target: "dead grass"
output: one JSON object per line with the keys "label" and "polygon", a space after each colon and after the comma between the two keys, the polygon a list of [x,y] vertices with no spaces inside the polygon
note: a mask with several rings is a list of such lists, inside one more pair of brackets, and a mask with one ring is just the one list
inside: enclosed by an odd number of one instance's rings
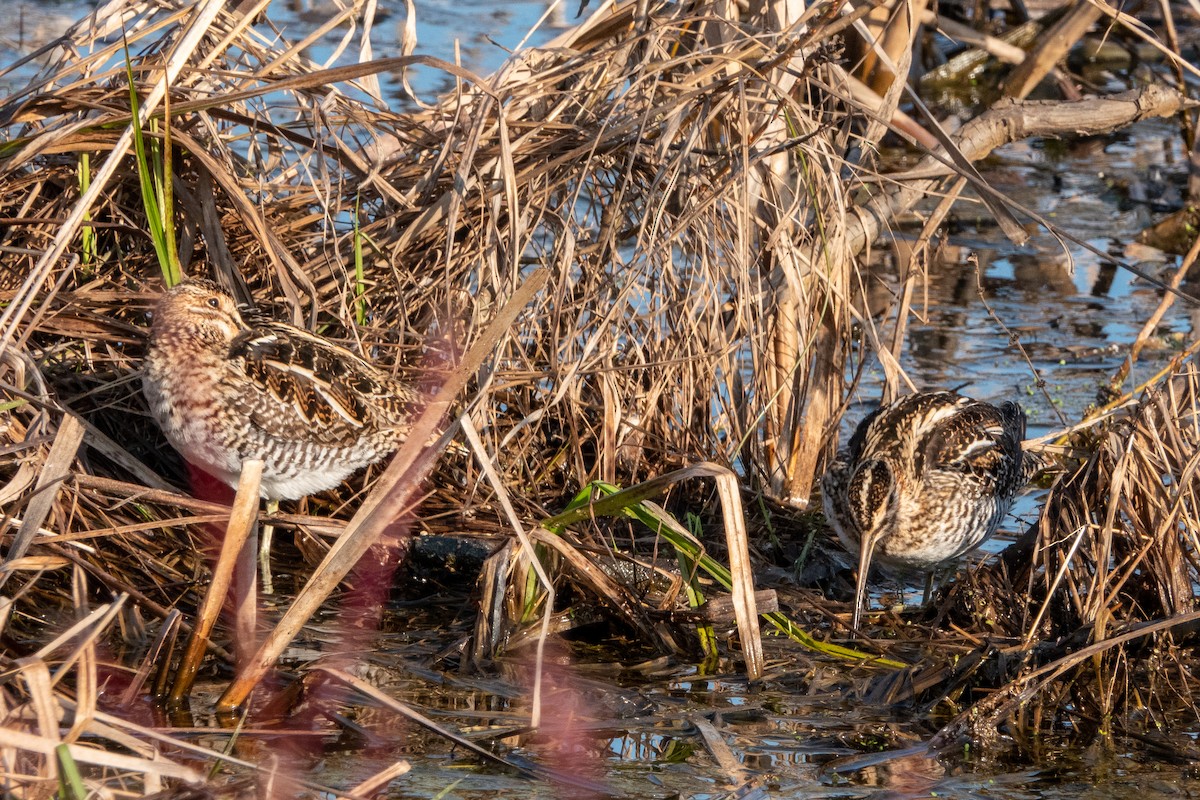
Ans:
{"label": "dead grass", "polygon": [[[858,251],[933,182],[925,175],[875,197],[860,218],[844,174],[863,178],[869,167],[844,163],[841,153],[876,144],[886,128],[850,97],[830,36],[850,23],[816,16],[782,34],[760,20],[737,23],[677,5],[637,20],[633,6],[606,7],[550,48],[523,53],[492,77],[416,57],[325,70],[262,40],[245,18],[224,10],[194,38],[183,35],[192,11],[117,2],[53,50],[44,77],[0,107],[5,143],[0,149],[0,301],[0,504],[6,548],[5,663],[15,677],[0,688],[8,714],[0,732],[41,738],[0,742],[10,775],[53,775],[46,742],[59,741],[58,713],[76,707],[65,741],[89,735],[155,752],[159,739],[141,730],[115,732],[87,688],[97,685],[95,649],[108,648],[133,698],[155,682],[181,611],[190,620],[206,570],[199,543],[228,519],[227,506],[192,482],[147,416],[138,381],[149,305],[162,284],[127,140],[131,113],[118,22],[124,22],[148,134],[162,151],[169,125],[178,256],[186,272],[228,275],[266,311],[353,343],[376,361],[435,390],[534,267],[547,266],[550,281],[461,397],[503,490],[460,455],[445,458],[433,472],[417,524],[422,530],[511,530],[511,519],[543,521],[593,480],[628,486],[705,460],[736,469],[747,492],[794,503],[806,500],[832,443],[855,337],[890,353],[887,335],[855,311]],[[1195,575],[1195,379],[1185,371],[1091,444],[1088,464],[1054,491],[1032,562],[1008,564],[1004,601],[978,628],[1041,647],[1038,664],[1151,620],[1193,611]],[[1140,679],[1164,680],[1185,670],[1174,641],[1165,634],[1109,650],[1089,662],[1103,687],[1086,713],[1100,718],[1130,706]],[[628,584],[608,595],[656,650],[693,654],[692,623],[672,627],[650,613],[673,612],[682,587],[671,582],[663,592]],[[458,87],[437,105],[405,113],[389,110],[370,96],[375,78],[412,67],[443,70]],[[279,514],[276,527],[329,537],[342,531],[377,472]],[[607,523],[580,523],[568,558],[628,534],[638,560],[662,541]],[[132,765],[147,793],[190,768]],[[525,570],[513,559],[507,614],[521,620]],[[566,581],[580,598],[596,597],[605,578],[585,579],[586,557]],[[926,687],[960,686],[964,677],[937,660]],[[496,652],[476,642],[472,661],[484,665]],[[168,103],[153,93],[163,74],[171,75]],[[823,625],[830,613],[823,602],[806,609]],[[75,697],[45,682],[51,667]],[[894,311],[902,340],[907,299]],[[33,796],[36,780],[8,779]],[[48,631],[71,633],[50,648]],[[894,386],[903,373],[884,358]],[[650,557],[641,574],[662,568]]]}
{"label": "dead grass", "polygon": [[[779,293],[801,291],[844,321],[831,328],[790,301],[786,323],[804,320],[803,348],[833,330],[835,347],[845,347],[847,333],[838,295],[828,295],[828,273],[801,263],[825,243],[807,232],[839,230],[842,186],[822,176],[836,174],[837,122],[851,112],[833,93],[796,90],[794,78],[776,68],[803,53],[818,74],[826,60],[814,36],[777,35],[677,9],[633,31],[630,7],[602,14],[574,35],[573,48],[530,52],[487,79],[448,64],[413,58],[327,71],[264,44],[242,18],[221,13],[203,38],[164,39],[158,25],[185,22],[187,15],[132,3],[119,6],[128,33],[145,129],[160,157],[169,138],[178,254],[187,274],[218,272],[240,284],[268,312],[352,340],[376,361],[435,388],[534,264],[551,266],[551,281],[463,400],[520,518],[537,521],[595,478],[626,485],[702,459],[743,464],[749,484],[783,486],[807,387],[791,385],[794,360],[782,365],[773,345]],[[221,497],[195,501],[174,487],[205,497],[148,419],[137,382],[150,301],[162,286],[128,150],[129,106],[121,48],[113,28],[80,26],[46,79],[1,108],[9,144],[1,152],[5,399],[17,404],[5,429],[6,534],[32,559],[8,574],[22,608],[59,607],[66,626],[81,612],[63,599],[72,586],[80,598],[125,591],[128,597],[102,632],[105,642],[130,655],[147,652],[175,608],[190,620],[205,569],[197,555],[205,524],[221,528],[227,518]],[[427,528],[446,530],[507,525],[476,470],[451,457],[432,479]],[[407,115],[371,103],[367,90],[376,75],[421,64],[456,77],[460,89],[442,103]],[[370,478],[287,510],[279,524],[306,532],[338,533]],[[805,152],[814,172],[797,196],[767,162],[784,151]],[[13,639],[36,641],[43,632],[28,612],[8,619]],[[763,242],[786,237],[791,255],[785,277]],[[167,101],[154,94],[163,74],[172,75]],[[157,669],[138,674],[139,689],[158,683]],[[830,219],[814,229],[793,222],[816,215]],[[809,457],[803,482],[809,484],[820,462]],[[751,210],[773,207],[775,223]],[[363,248],[361,273],[355,270],[355,247]]]}
{"label": "dead grass", "polygon": [[986,639],[964,642],[964,651],[977,650],[969,671],[950,683],[955,691],[989,689],[986,699],[970,707],[939,734],[939,745],[953,744],[962,736],[994,744],[1001,724],[1012,734],[1007,747],[1032,756],[1041,730],[1083,745],[1106,732],[1140,737],[1195,722],[1192,645],[1200,618],[1197,609],[1200,514],[1196,469],[1200,461],[1200,372],[1190,359],[1097,429],[1080,435],[1072,444],[1088,457],[1052,487],[1039,522],[992,565],[970,573],[953,588],[944,605],[959,630],[988,631]]}

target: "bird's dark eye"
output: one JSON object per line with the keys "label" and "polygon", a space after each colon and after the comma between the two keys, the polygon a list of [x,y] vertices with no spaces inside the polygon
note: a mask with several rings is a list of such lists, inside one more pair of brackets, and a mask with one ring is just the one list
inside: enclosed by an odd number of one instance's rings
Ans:
{"label": "bird's dark eye", "polygon": [[209,298],[207,302],[209,306],[214,309],[218,309],[220,304],[218,298],[214,297]]}

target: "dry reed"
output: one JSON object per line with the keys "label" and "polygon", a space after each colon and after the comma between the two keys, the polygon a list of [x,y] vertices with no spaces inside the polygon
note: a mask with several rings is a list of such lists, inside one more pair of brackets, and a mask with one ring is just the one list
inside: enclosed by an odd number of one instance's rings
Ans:
{"label": "dry reed", "polygon": [[[793,502],[806,501],[833,439],[855,335],[856,252],[919,193],[902,186],[871,203],[872,220],[857,217],[842,174],[866,174],[841,154],[879,143],[889,118],[886,105],[866,110],[852,96],[828,38],[851,22],[809,15],[783,31],[764,18],[732,21],[708,9],[670,4],[638,18],[634,5],[606,6],[547,49],[524,52],[486,79],[446,62],[415,56],[327,70],[263,40],[252,25],[259,10],[115,3],[52,48],[39,78],[0,107],[1,299],[0,531],[6,538],[4,629],[8,664],[23,684],[5,684],[6,728],[41,738],[0,743],[10,774],[50,775],[47,749],[66,703],[37,665],[51,664],[77,688],[68,742],[85,733],[154,751],[154,737],[121,731],[95,707],[95,647],[109,647],[139,693],[180,609],[190,618],[205,568],[197,545],[204,525],[224,525],[226,506],[184,494],[185,471],[147,417],[137,384],[149,303],[162,285],[127,138],[131,117],[121,27],[146,118],[143,128],[170,166],[178,257],[186,272],[236,275],[260,307],[355,344],[395,372],[435,388],[535,264],[550,267],[550,283],[461,399],[518,517],[545,520],[593,480],[629,485],[705,459],[736,468],[746,489]],[[1128,421],[1130,438],[1107,434],[1087,468],[1054,494],[1038,562],[1018,579],[1037,598],[1059,573],[1063,532],[1082,531],[1091,566],[1074,565],[1045,606],[1014,605],[1007,636],[1085,629],[1098,641],[1124,624],[1133,598],[1141,619],[1192,609],[1194,386],[1185,375]],[[462,458],[449,457],[436,468],[421,516],[425,529],[509,528],[493,489]],[[371,94],[378,76],[417,68],[441,70],[457,83],[453,95],[407,114],[390,110]],[[276,517],[275,525],[324,534],[340,533],[373,473]],[[630,624],[662,651],[688,651],[650,611],[671,611],[680,586],[612,589]],[[146,789],[190,774],[170,762],[138,763]],[[612,543],[620,527],[581,525],[570,542]],[[1096,695],[1096,716],[1126,705],[1127,696]],[[864,335],[884,354],[883,336],[869,324]],[[586,598],[596,585],[576,576],[573,589]],[[1097,504],[1106,485],[1118,486],[1112,505]],[[1150,478],[1161,473],[1176,480],[1156,492]],[[49,648],[47,629],[71,634]],[[1131,661],[1118,659],[1104,668],[1130,670]],[[479,645],[475,664],[497,654]]]}

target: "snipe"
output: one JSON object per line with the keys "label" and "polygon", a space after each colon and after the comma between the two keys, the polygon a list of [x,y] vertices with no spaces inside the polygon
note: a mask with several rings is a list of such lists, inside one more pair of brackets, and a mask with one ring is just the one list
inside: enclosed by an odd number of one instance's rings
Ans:
{"label": "snipe", "polygon": [[166,292],[155,306],[144,375],[144,389],[151,411],[172,445],[191,463],[236,488],[244,460],[261,459],[264,463],[261,493],[267,500],[294,499],[337,486],[354,471],[376,462],[397,448],[406,435],[415,392],[344,348],[294,326],[239,313],[233,299],[212,281],[188,279]]}
{"label": "snipe", "polygon": [[996,406],[944,391],[911,394],[875,411],[859,424],[847,447],[827,471],[822,482],[824,511],[846,549],[859,557],[852,628],[857,630],[871,563],[877,562],[900,570],[928,572],[978,547],[996,531],[1019,491],[1027,484],[1041,461],[1021,449],[1025,428],[1025,414],[1016,403],[1008,402]]}
{"label": "snipe", "polygon": [[[186,280],[166,292],[155,306],[143,378],[150,409],[170,442],[189,462],[236,488],[246,461],[262,462],[260,490],[271,511],[281,499],[293,499],[334,487],[353,472],[381,459],[398,447],[407,434],[414,391],[344,348],[296,327],[240,313],[231,297],[209,280]],[[247,531],[246,526],[226,537],[170,694],[171,702],[180,702],[189,691]],[[256,635],[251,590],[243,588],[235,598],[239,641],[252,642]],[[271,593],[269,561],[271,526],[264,525],[259,559],[265,592]]]}

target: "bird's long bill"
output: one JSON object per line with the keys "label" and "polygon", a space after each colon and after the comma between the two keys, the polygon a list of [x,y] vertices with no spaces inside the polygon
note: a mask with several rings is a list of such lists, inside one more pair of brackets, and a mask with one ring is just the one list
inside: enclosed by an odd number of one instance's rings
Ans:
{"label": "bird's long bill", "polygon": [[858,632],[861,613],[867,598],[867,584],[873,552],[878,540],[876,536],[868,534],[860,541],[858,566],[852,624],[852,631]]}

